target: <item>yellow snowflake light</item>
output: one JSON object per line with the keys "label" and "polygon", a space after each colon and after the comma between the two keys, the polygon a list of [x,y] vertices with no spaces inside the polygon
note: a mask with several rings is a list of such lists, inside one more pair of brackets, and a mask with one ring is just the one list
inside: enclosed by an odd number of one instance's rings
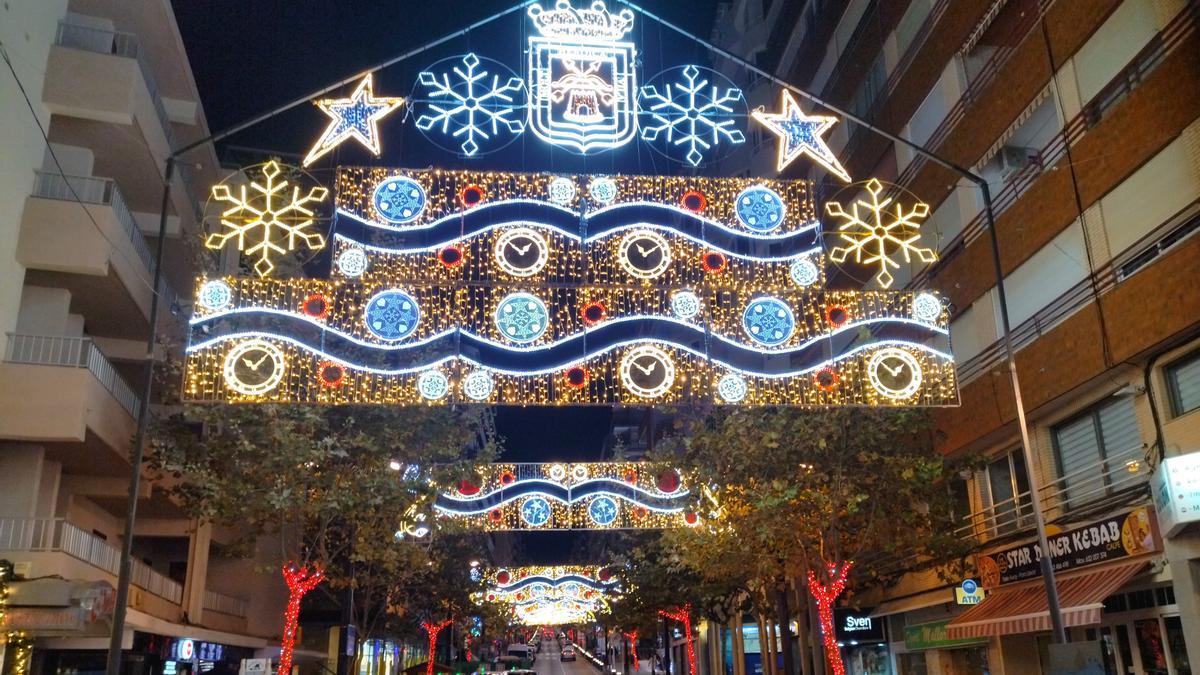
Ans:
{"label": "yellow snowflake light", "polygon": [[[900,265],[896,258],[900,253],[906,263],[911,263],[914,256],[925,263],[935,262],[938,256],[932,249],[915,245],[921,236],[917,220],[928,216],[929,204],[919,202],[906,212],[903,205],[896,203],[894,213],[887,210],[893,201],[891,197],[881,199],[883,185],[873,177],[866,186],[871,198],[869,202],[857,198],[848,214],[839,202],[826,202],[826,213],[844,221],[838,228],[839,237],[848,245],[833,248],[830,252],[830,259],[840,264],[852,253],[857,264],[878,267],[879,271],[875,278],[882,288],[890,287],[894,279],[888,268],[898,269]],[[861,206],[867,213],[860,211]]]}
{"label": "yellow snowflake light", "polygon": [[272,160],[262,168],[262,182],[251,181],[249,185],[239,185],[237,195],[227,184],[215,185],[212,190],[213,199],[230,204],[229,208],[222,212],[220,221],[225,231],[210,234],[205,241],[206,248],[217,250],[225,247],[231,239],[236,241],[237,249],[246,255],[259,258],[253,267],[259,276],[266,276],[275,269],[273,259],[295,251],[300,241],[312,251],[323,249],[327,241],[322,233],[311,231],[314,221],[314,212],[309,206],[323,201],[329,193],[325,187],[313,187],[302,197],[299,185],[291,185],[288,194],[289,182],[278,178],[283,171],[278,163]]}

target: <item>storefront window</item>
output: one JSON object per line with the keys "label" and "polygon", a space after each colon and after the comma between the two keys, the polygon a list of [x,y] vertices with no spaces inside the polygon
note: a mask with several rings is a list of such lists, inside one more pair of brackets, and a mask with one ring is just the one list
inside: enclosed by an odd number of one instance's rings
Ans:
{"label": "storefront window", "polygon": [[889,658],[887,645],[861,645],[844,649],[846,672],[850,675],[889,675]]}
{"label": "storefront window", "polygon": [[1191,670],[1184,640],[1184,634],[1181,623],[1181,619],[1177,616],[1164,618],[1166,630],[1168,647],[1174,666],[1176,675],[1191,675]]}
{"label": "storefront window", "polygon": [[925,652],[915,652],[913,653],[902,654],[898,656],[899,675],[928,675]]}
{"label": "storefront window", "polygon": [[1167,675],[1168,671],[1166,652],[1163,642],[1158,619],[1145,619],[1134,622],[1134,628],[1141,657],[1142,665],[1146,675]]}
{"label": "storefront window", "polygon": [[1134,670],[1132,666],[1133,662],[1132,657],[1131,644],[1126,626],[1124,624],[1116,625],[1117,647],[1121,656],[1121,661],[1125,666],[1124,673],[1133,673]]}

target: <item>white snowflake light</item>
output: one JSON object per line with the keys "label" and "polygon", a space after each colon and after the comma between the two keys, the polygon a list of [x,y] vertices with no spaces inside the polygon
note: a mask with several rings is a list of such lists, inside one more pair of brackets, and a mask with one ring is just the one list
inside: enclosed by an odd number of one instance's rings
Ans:
{"label": "white snowflake light", "polygon": [[743,400],[748,392],[748,387],[744,378],[734,373],[728,373],[718,381],[717,390],[721,399],[727,403],[737,403]]}
{"label": "white snowflake light", "polygon": [[894,279],[888,268],[897,269],[901,266],[894,258],[900,253],[906,263],[911,263],[914,256],[924,263],[936,262],[938,256],[932,249],[915,245],[921,235],[917,221],[926,217],[930,211],[927,203],[917,203],[907,212],[901,204],[895,204],[894,213],[889,213],[888,208],[892,203],[892,197],[881,198],[883,187],[879,180],[872,178],[866,185],[871,201],[855,200],[851,212],[846,212],[840,202],[826,202],[826,213],[844,220],[838,228],[839,237],[847,244],[830,250],[830,259],[841,264],[853,253],[855,262],[868,267],[877,266],[879,270],[874,279],[884,288],[890,287]]}
{"label": "white snowflake light", "polygon": [[943,307],[941,301],[933,294],[926,292],[918,293],[913,299],[912,304],[913,317],[919,320],[930,323],[936,322],[941,315]]}
{"label": "white snowflake light", "polygon": [[418,379],[417,386],[418,391],[422,397],[427,400],[438,400],[444,397],[449,391],[449,380],[447,376],[440,371],[434,370],[424,372]]}
{"label": "white snowflake light", "polygon": [[477,370],[468,374],[464,379],[462,383],[462,391],[468,398],[478,401],[486,400],[491,394],[494,388],[494,381],[492,377],[487,371]]}
{"label": "white snowflake light", "polygon": [[701,305],[700,300],[696,293],[684,290],[672,294],[670,301],[672,311],[678,319],[689,319],[694,317],[699,314]]}
{"label": "white snowflake light", "polygon": [[598,202],[602,204],[607,204],[613,202],[617,196],[618,190],[616,183],[612,178],[604,177],[598,177],[591,180],[589,186],[589,194]]}
{"label": "white snowflake light", "polygon": [[820,276],[819,268],[808,258],[800,258],[793,262],[789,269],[789,273],[792,280],[798,285],[804,287],[810,286],[818,281]]}
{"label": "white snowflake light", "polygon": [[202,285],[198,294],[198,302],[203,308],[214,311],[218,311],[227,307],[232,302],[232,290],[228,284],[221,280],[212,280],[206,282]]}
{"label": "white snowflake light", "polygon": [[[501,83],[501,75],[480,67],[481,61],[473,52],[461,57],[461,65],[452,66],[451,72],[434,73],[426,70],[419,74],[418,82],[428,89],[426,105],[429,111],[418,116],[416,126],[423,132],[434,130],[461,141],[461,149],[465,156],[474,156],[481,148],[480,141],[490,141],[503,132],[518,135],[526,128],[519,111],[524,101],[524,85],[518,77],[510,76]],[[504,68],[499,64],[494,64],[496,69]]]}
{"label": "white snowflake light", "polygon": [[721,91],[700,74],[700,69],[693,64],[682,68],[682,81],[667,83],[662,93],[656,86],[648,85],[641,88],[640,107],[642,113],[641,134],[642,140],[655,141],[662,135],[670,147],[688,147],[685,158],[690,165],[696,166],[703,160],[704,153],[723,140],[731,144],[740,144],[746,140],[743,132],[735,128],[736,120],[734,105],[745,100],[741,90],[731,86]]}

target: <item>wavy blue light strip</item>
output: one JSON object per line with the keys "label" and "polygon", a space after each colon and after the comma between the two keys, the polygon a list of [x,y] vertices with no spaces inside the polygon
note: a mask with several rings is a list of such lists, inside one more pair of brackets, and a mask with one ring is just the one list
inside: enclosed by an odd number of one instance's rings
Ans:
{"label": "wavy blue light strip", "polygon": [[585,585],[594,590],[604,590],[617,586],[617,581],[603,582],[575,574],[570,574],[560,577],[551,577],[543,575],[538,575],[527,577],[507,585],[496,585],[493,590],[499,592],[513,592],[521,590],[536,583],[542,583],[554,588],[573,582]]}
{"label": "wavy blue light strip", "polygon": [[596,495],[604,495],[660,513],[680,513],[685,507],[676,503],[688,496],[686,491],[665,495],[656,495],[637,487],[609,478],[597,478],[569,487],[555,482],[542,479],[530,479],[517,482],[486,494],[465,499],[456,498],[446,494],[440,494],[434,502],[434,508],[445,513],[462,516],[483,514],[522,498],[536,495],[565,504],[571,505]]}

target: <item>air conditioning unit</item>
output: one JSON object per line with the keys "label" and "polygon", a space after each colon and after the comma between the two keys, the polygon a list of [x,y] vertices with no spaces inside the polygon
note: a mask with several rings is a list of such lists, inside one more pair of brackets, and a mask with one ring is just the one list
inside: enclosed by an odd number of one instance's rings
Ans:
{"label": "air conditioning unit", "polygon": [[1013,146],[1002,146],[999,154],[1000,170],[1000,175],[1002,179],[1007,181],[1014,175],[1027,167],[1036,156],[1037,153],[1028,148]]}

